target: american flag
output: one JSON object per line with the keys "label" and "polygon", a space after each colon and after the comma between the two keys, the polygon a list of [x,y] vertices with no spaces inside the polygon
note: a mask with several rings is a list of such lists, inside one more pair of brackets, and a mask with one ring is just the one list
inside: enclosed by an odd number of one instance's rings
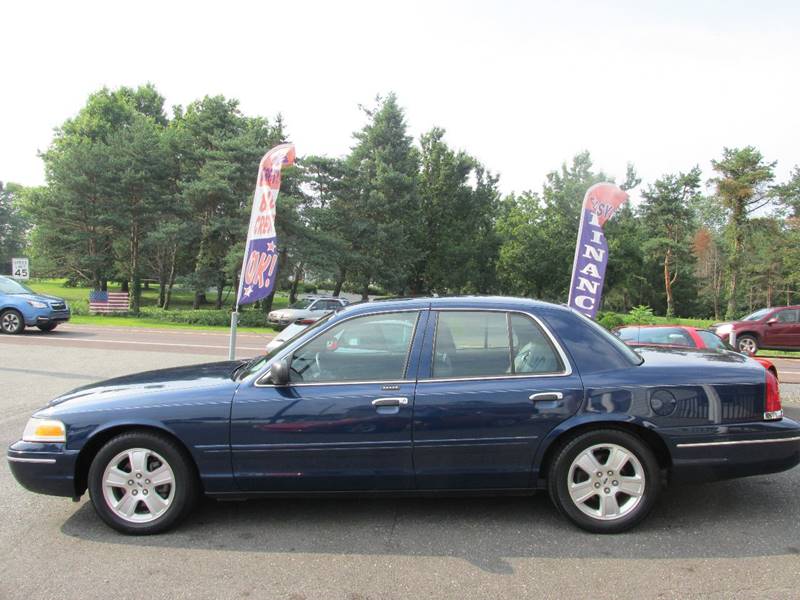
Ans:
{"label": "american flag", "polygon": [[126,292],[111,292],[92,290],[89,295],[89,313],[102,313],[125,312],[129,311],[129,294]]}

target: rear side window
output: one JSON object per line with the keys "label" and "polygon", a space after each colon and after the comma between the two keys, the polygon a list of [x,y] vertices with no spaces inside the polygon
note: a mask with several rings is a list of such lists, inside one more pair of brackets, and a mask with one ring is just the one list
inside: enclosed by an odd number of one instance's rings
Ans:
{"label": "rear side window", "polygon": [[645,327],[640,329],[639,336],[639,344],[675,345],[691,347],[696,347],[689,334],[680,328],[666,327],[647,328]]}
{"label": "rear side window", "polygon": [[499,312],[480,312],[454,311],[452,312],[439,312],[438,317],[434,349],[433,378],[489,376],[511,374],[511,354],[506,313]]}
{"label": "rear side window", "polygon": [[433,378],[456,378],[557,373],[564,372],[564,364],[549,338],[537,323],[522,314],[500,312],[460,311],[443,311],[438,314],[434,351]]}

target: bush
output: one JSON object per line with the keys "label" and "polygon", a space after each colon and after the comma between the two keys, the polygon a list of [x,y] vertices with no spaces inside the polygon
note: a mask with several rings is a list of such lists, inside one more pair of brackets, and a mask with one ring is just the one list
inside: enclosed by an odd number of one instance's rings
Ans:
{"label": "bush", "polygon": [[598,320],[598,323],[605,328],[609,330],[621,326],[625,324],[625,320],[622,315],[615,313],[610,312],[608,313],[603,313]]}
{"label": "bush", "polygon": [[[180,323],[205,326],[230,326],[231,311],[227,310],[204,309],[192,310],[165,310],[153,307],[141,307],[139,317],[170,323]],[[240,310],[239,317],[239,325],[247,327],[266,327],[266,316],[259,308],[249,310]]]}
{"label": "bush", "polygon": [[653,309],[647,305],[640,305],[631,309],[625,319],[625,324],[636,325],[647,325],[654,324],[656,320],[653,313]]}

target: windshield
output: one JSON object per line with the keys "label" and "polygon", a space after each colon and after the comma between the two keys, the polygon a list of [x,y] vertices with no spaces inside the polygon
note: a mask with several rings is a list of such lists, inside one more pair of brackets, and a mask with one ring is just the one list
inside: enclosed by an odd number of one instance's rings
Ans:
{"label": "windshield", "polygon": [[10,278],[0,277],[0,293],[9,294],[35,294],[32,290],[24,285]]}
{"label": "windshield", "polygon": [[265,355],[258,356],[254,358],[237,372],[236,380],[242,380],[259,371],[288,345],[293,342],[302,335],[319,327],[332,317],[336,313],[329,313],[309,326],[302,329]]}
{"label": "windshield", "polygon": [[294,309],[305,309],[309,307],[313,300],[311,299],[301,299],[290,305],[289,308]]}
{"label": "windshield", "polygon": [[604,339],[618,350],[621,354],[635,365],[641,365],[645,360],[637,353],[632,350],[625,342],[591,319],[579,312],[572,309],[573,313],[578,315],[582,319],[598,334]]}
{"label": "windshield", "polygon": [[766,309],[761,309],[750,314],[744,317],[742,320],[747,321],[754,321],[759,320],[768,314],[774,309],[770,308],[764,308]]}

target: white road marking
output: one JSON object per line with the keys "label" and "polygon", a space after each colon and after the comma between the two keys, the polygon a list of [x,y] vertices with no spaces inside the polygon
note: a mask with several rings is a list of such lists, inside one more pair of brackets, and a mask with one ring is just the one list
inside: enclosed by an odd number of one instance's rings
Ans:
{"label": "white road marking", "polygon": [[[93,327],[76,324],[72,325],[61,326],[59,330],[66,331],[79,332],[83,331],[104,332],[121,332],[134,334],[141,333],[147,333],[177,335],[192,335],[219,336],[228,337],[228,331],[222,331],[218,332],[198,330],[186,330],[186,331],[167,329],[149,329],[134,327],[117,326],[99,327]],[[236,337],[253,337],[257,338],[266,337],[272,338],[275,334],[242,332],[238,331]]]}
{"label": "white road marking", "polygon": [[[64,342],[68,343],[72,342],[91,343],[106,343],[125,344],[155,346],[164,346],[194,348],[228,349],[228,345],[211,345],[193,344],[177,343],[122,340],[96,339],[68,338],[47,338],[43,336],[31,337],[23,337],[14,338],[7,341],[20,341],[24,340],[33,342],[46,340],[50,342]],[[265,351],[264,347],[246,347],[237,345],[237,350],[248,350]]]}

